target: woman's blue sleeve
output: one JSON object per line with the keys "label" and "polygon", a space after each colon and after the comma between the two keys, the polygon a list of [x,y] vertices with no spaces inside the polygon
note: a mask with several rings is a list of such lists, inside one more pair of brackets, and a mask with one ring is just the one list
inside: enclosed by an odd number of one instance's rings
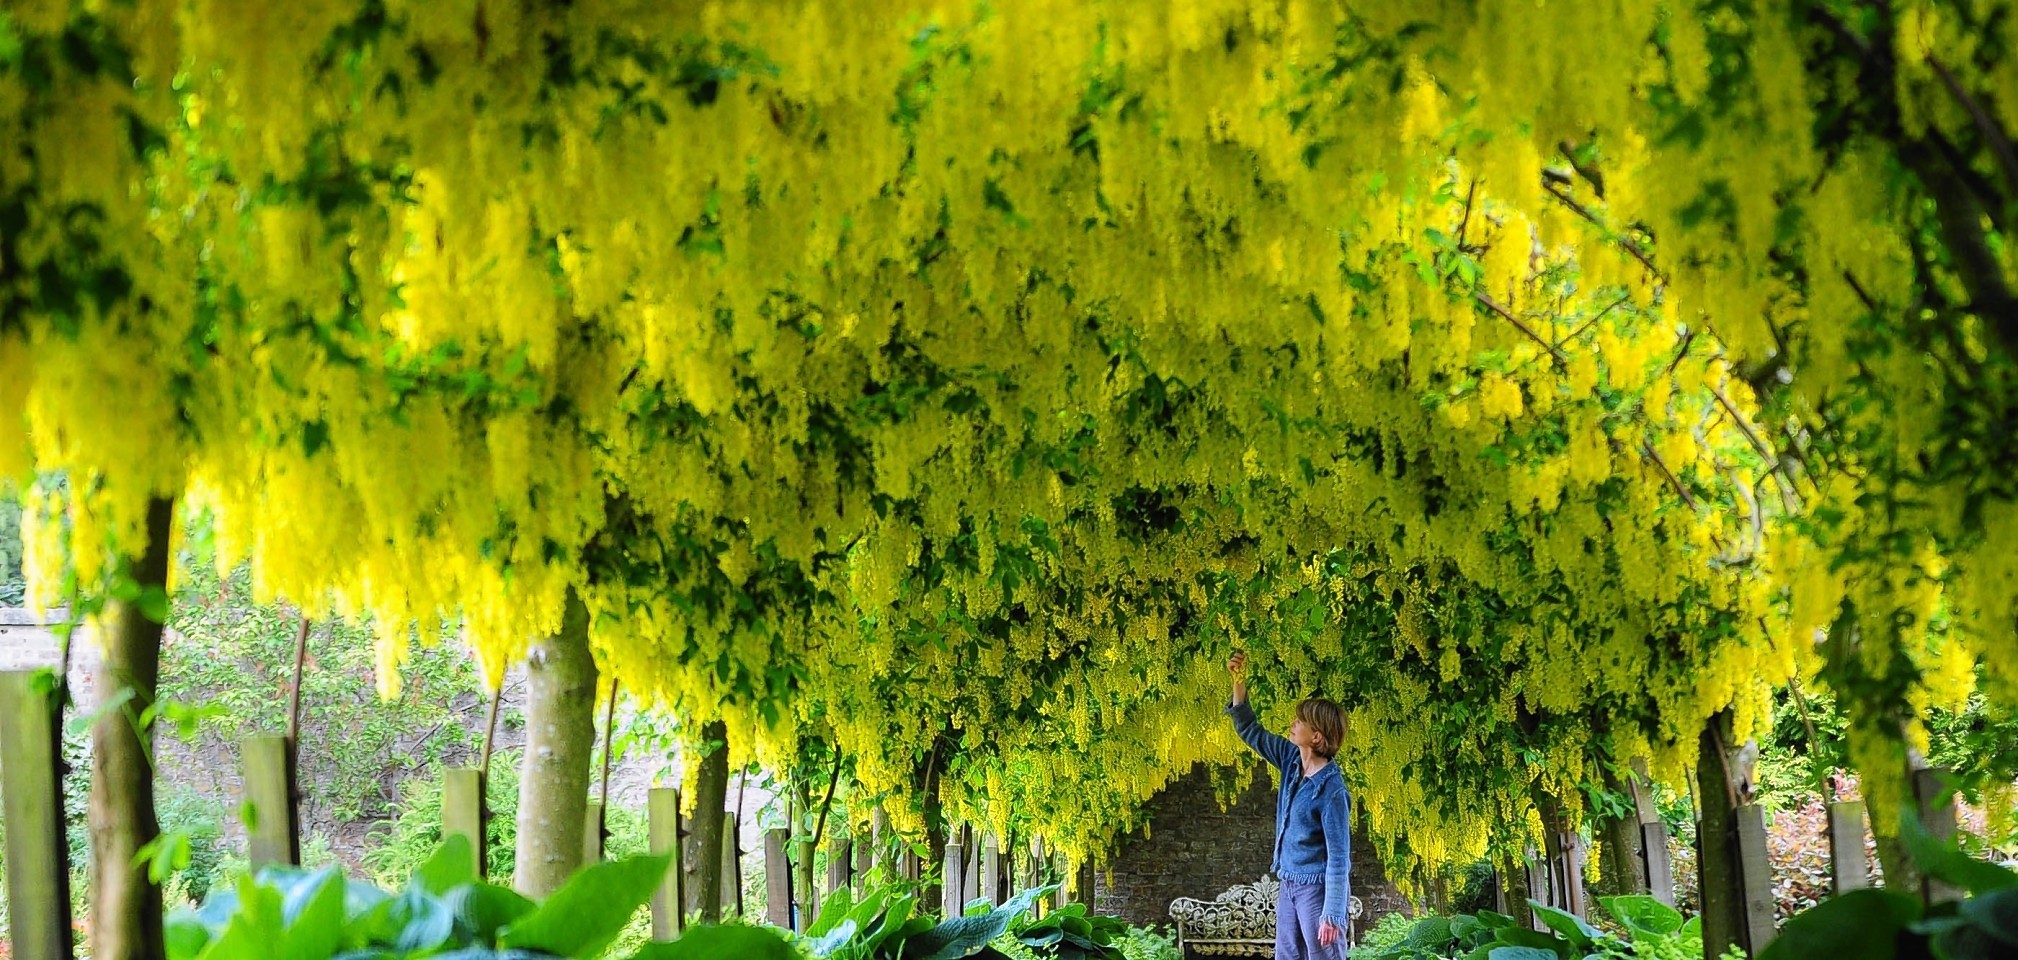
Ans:
{"label": "woman's blue sleeve", "polygon": [[1231,717],[1236,732],[1244,742],[1263,758],[1279,769],[1288,769],[1289,764],[1297,761],[1299,750],[1285,738],[1266,729],[1258,720],[1251,706],[1246,703],[1229,704],[1226,713]]}
{"label": "woman's blue sleeve", "polygon": [[1340,781],[1336,790],[1328,791],[1321,808],[1321,824],[1326,846],[1326,860],[1324,874],[1324,899],[1321,918],[1330,921],[1342,932],[1346,930],[1349,898],[1351,862],[1350,794]]}

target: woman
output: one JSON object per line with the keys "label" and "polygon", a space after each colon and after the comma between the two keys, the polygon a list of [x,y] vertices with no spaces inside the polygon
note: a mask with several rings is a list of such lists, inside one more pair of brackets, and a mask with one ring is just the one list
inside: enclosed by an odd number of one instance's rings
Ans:
{"label": "woman", "polygon": [[1350,794],[1333,760],[1348,730],[1342,709],[1329,699],[1311,698],[1300,702],[1286,739],[1263,728],[1249,704],[1244,675],[1245,653],[1239,653],[1227,664],[1232,677],[1232,699],[1227,711],[1240,738],[1281,772],[1272,871],[1281,883],[1276,915],[1276,960],[1315,960],[1319,958],[1343,958],[1350,873]]}

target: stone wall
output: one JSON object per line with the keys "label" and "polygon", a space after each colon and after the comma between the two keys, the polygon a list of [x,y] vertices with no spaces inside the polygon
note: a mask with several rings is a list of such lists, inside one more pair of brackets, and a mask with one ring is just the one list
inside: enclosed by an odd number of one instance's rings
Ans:
{"label": "stone wall", "polygon": [[[1137,924],[1170,925],[1169,903],[1178,897],[1213,898],[1233,885],[1257,881],[1267,873],[1273,849],[1276,788],[1275,772],[1256,763],[1251,784],[1229,808],[1221,809],[1203,767],[1173,782],[1152,801],[1149,829],[1126,838],[1107,869],[1097,871],[1093,880],[1095,911],[1115,915]],[[1363,901],[1366,911],[1357,928],[1364,930],[1382,915],[1406,909],[1407,903],[1390,884],[1369,843],[1355,831],[1352,893]]]}

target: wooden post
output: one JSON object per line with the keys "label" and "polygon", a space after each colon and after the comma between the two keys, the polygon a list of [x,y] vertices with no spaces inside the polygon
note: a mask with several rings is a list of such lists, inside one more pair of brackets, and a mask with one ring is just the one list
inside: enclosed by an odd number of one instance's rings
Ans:
{"label": "wooden post", "polygon": [[1635,804],[1640,836],[1639,852],[1645,889],[1661,903],[1674,906],[1675,895],[1671,857],[1668,846],[1670,833],[1658,810],[1650,785],[1651,779],[1643,760],[1633,760],[1632,775],[1628,783]]}
{"label": "wooden post", "polygon": [[733,914],[739,917],[743,916],[741,856],[738,817],[735,812],[726,812],[722,815],[721,880],[721,906],[725,914]]}
{"label": "wooden post", "polygon": [[1838,801],[1826,804],[1827,832],[1831,853],[1831,875],[1833,892],[1838,895],[1871,885],[1864,839],[1865,833],[1865,804],[1860,801]]}
{"label": "wooden post", "polygon": [[803,933],[810,925],[820,909],[815,880],[815,848],[811,837],[801,837],[793,842],[793,849],[796,854],[796,862],[792,868],[793,931]]}
{"label": "wooden post", "polygon": [[963,874],[965,863],[965,846],[956,840],[946,844],[942,867],[942,917],[948,919],[961,916],[963,904],[961,897],[965,884]]}
{"label": "wooden post", "polygon": [[679,807],[679,791],[675,788],[653,788],[647,794],[647,805],[649,852],[654,855],[670,855],[672,860],[665,878],[652,901],[653,939],[662,941],[672,940],[682,932],[684,924],[683,872]]}
{"label": "wooden post", "polygon": [[70,960],[75,947],[70,911],[71,891],[60,771],[62,767],[58,718],[57,681],[39,671],[0,672],[0,775],[0,804],[6,823],[6,897],[10,913],[12,957],[46,957]]}
{"label": "wooden post", "polygon": [[855,854],[851,837],[837,836],[830,845],[827,878],[826,894],[829,898],[836,892],[850,887],[853,880],[853,858]]}
{"label": "wooden post", "polygon": [[601,862],[604,856],[603,827],[605,811],[603,802],[598,800],[589,800],[586,806],[586,814],[584,823],[582,864],[585,866]]}
{"label": "wooden post", "polygon": [[1754,747],[1730,742],[1730,717],[1727,711],[1712,719],[1700,736],[1698,771],[1698,854],[1705,960],[1717,960],[1734,944],[1756,957],[1775,933],[1771,878],[1764,843],[1763,811],[1751,802]]}
{"label": "wooden post", "polygon": [[875,845],[872,839],[869,843],[854,843],[854,865],[850,879],[851,885],[857,888],[864,886],[874,865]]}
{"label": "wooden post", "polygon": [[982,873],[981,869],[982,851],[972,826],[963,828],[962,843],[966,858],[962,873],[963,882],[961,892],[963,906],[982,897]]}
{"label": "wooden post", "polygon": [[486,829],[488,816],[482,771],[475,768],[452,768],[444,771],[443,779],[441,823],[443,836],[460,834],[468,839],[474,851],[477,872],[480,877],[488,876]]}
{"label": "wooden post", "polygon": [[[1945,843],[1952,841],[1957,829],[1957,812],[1952,793],[1944,786],[1942,772],[1926,766],[1916,755],[1911,785],[1921,825],[1932,838]],[[1922,874],[1920,896],[1927,905],[1961,900],[1964,892],[1953,884]]]}
{"label": "wooden post", "polygon": [[980,895],[985,897],[992,903],[998,906],[1007,901],[1010,895],[1007,890],[1008,882],[1007,858],[1003,856],[998,839],[992,834],[988,834],[983,841],[981,874],[982,878],[982,889]]}
{"label": "wooden post", "polygon": [[792,929],[791,869],[787,850],[789,831],[784,828],[773,828],[765,831],[763,848],[764,856],[766,900],[766,923],[785,929]]}
{"label": "wooden post", "polygon": [[897,876],[900,869],[898,862],[891,859],[891,828],[887,813],[879,807],[873,812],[871,851],[874,865],[882,868],[886,879]]}
{"label": "wooden post", "polygon": [[295,772],[295,752],[292,742],[284,735],[247,737],[242,746],[245,800],[251,821],[245,824],[248,837],[248,861],[253,870],[268,865],[300,865],[298,803],[299,795]]}

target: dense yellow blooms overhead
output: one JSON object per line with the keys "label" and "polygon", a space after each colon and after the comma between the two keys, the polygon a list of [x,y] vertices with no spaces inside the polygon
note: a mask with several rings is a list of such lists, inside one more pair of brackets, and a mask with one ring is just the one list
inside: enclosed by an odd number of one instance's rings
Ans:
{"label": "dense yellow blooms overhead", "polygon": [[[871,790],[911,790],[922,764],[943,764],[949,805],[1000,830],[1031,828],[1081,855],[1134,822],[1141,802],[1192,765],[1237,754],[1217,707],[1228,653],[1248,649],[1270,706],[1322,690],[1353,712],[1346,764],[1382,849],[1399,861],[1448,862],[1523,829],[1534,790],[1574,803],[1600,766],[1643,757],[1671,781],[1692,761],[1704,722],[1728,708],[1740,732],[1758,729],[1774,683],[1819,670],[1865,704],[1859,758],[1882,769],[1923,708],[1967,696],[1981,663],[2003,703],[2017,702],[2015,507],[1972,461],[1944,473],[1923,464],[1968,438],[1940,361],[2003,388],[2011,360],[1986,319],[1959,308],[1957,345],[1926,346],[1903,330],[1929,287],[1913,245],[1931,229],[1894,143],[1858,135],[1818,146],[1819,106],[1853,83],[1804,59],[1830,21],[1775,3],[1744,19],[1718,4],[1203,2],[431,2],[142,0],[9,4],[0,31],[0,469],[35,488],[38,570],[98,584],[110,553],[133,549],[148,498],[180,495],[212,512],[227,558],[251,557],[261,590],[381,623],[388,684],[414,621],[461,617],[492,672],[557,623],[569,590],[588,604],[598,657],[629,689],[694,719],[726,717],[759,756],[781,758],[804,735],[831,738]],[[1968,124],[1930,59],[1987,5],[1902,4],[1897,35],[1849,24],[1852,39],[1895,44],[1902,122],[1942,131]],[[1966,90],[2018,90],[2010,58],[1955,56]]]}

